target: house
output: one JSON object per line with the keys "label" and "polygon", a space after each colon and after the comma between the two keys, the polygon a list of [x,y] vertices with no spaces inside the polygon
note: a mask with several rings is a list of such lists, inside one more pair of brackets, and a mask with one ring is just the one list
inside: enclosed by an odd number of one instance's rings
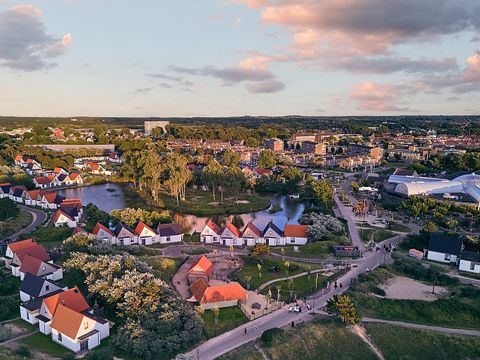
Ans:
{"label": "house", "polygon": [[40,276],[37,276],[30,273],[26,273],[24,278],[20,286],[20,300],[24,302],[44,297],[58,291],[62,291],[67,288],[65,288],[53,281]]}
{"label": "house", "polygon": [[463,248],[463,242],[459,237],[436,233],[431,235],[427,250],[427,259],[440,262],[447,263],[457,263],[460,257],[461,252]]}
{"label": "house", "polygon": [[24,192],[24,201],[25,205],[32,206],[37,206],[37,201],[38,201],[41,190],[30,190],[32,191],[28,191]]}
{"label": "house", "polygon": [[96,236],[94,237],[98,240],[107,241],[112,244],[114,240],[114,235],[112,231],[107,227],[100,223],[97,223],[95,227],[92,232],[92,234]]}
{"label": "house", "polygon": [[23,258],[21,265],[19,269],[19,274],[20,280],[24,280],[25,274],[29,273],[33,275],[44,277],[47,279],[55,281],[59,280],[63,278],[63,268],[59,266],[54,264],[49,260],[41,260],[33,256],[27,255]]}
{"label": "house", "polygon": [[247,246],[253,246],[258,243],[262,243],[263,241],[262,232],[254,225],[252,221],[250,221],[246,226],[242,233],[242,237],[244,242]]}
{"label": "house", "polygon": [[27,166],[26,164],[25,171],[26,171],[28,175],[33,176],[41,172],[42,171],[42,167],[41,164],[36,161],[32,159],[28,159],[27,162]]}
{"label": "house", "polygon": [[130,245],[136,243],[136,237],[134,231],[132,230],[127,226],[121,223],[118,223],[113,231],[113,235],[114,235],[116,239],[116,243],[119,245]]}
{"label": "house", "polygon": [[83,169],[85,169],[83,170],[92,174],[101,175],[112,175],[112,172],[105,169],[101,164],[93,162],[87,162],[86,164],[85,162]]}
{"label": "house", "polygon": [[81,185],[84,183],[83,180],[82,176],[78,173],[73,172],[69,174],[65,180],[65,184],[68,185]]}
{"label": "house", "polygon": [[208,244],[211,243],[220,243],[221,238],[220,237],[222,230],[220,227],[211,220],[209,220],[206,224],[202,231],[200,235],[201,241]]}
{"label": "house", "polygon": [[54,171],[53,171],[55,175],[58,175],[56,176],[63,174],[63,175],[67,175],[70,173],[64,169],[60,167],[55,167]]}
{"label": "house", "polygon": [[11,269],[11,264],[15,255],[15,253],[24,249],[30,248],[36,245],[37,245],[36,241],[32,239],[25,239],[27,240],[18,241],[9,243],[6,249],[5,253],[2,257],[5,263],[5,267],[8,269]]}
{"label": "house", "polygon": [[65,198],[65,197],[59,195],[55,192],[49,192],[47,193],[43,193],[41,203],[41,207],[47,209],[58,209]]}
{"label": "house", "polygon": [[187,272],[187,279],[189,284],[193,284],[197,279],[203,279],[205,283],[209,284],[208,283],[213,273],[214,268],[213,264],[206,256],[202,256],[197,262],[193,264]]}
{"label": "house", "polygon": [[190,286],[190,290],[192,297],[187,301],[198,303],[201,308],[205,309],[211,309],[215,307],[221,308],[228,307],[237,306],[241,303],[246,301],[248,295],[244,288],[239,283],[233,282],[226,284],[213,286],[209,286],[203,279],[199,278]]}
{"label": "house", "polygon": [[17,203],[23,203],[24,201],[24,192],[27,192],[27,189],[23,186],[12,186],[10,189],[10,191],[9,196],[11,200]]}
{"label": "house", "polygon": [[75,208],[77,212],[79,217],[77,220],[78,222],[83,213],[83,206],[80,199],[64,199],[60,204],[60,208],[68,213],[70,212],[69,208]]}
{"label": "house", "polygon": [[266,243],[270,246],[272,246],[285,245],[283,232],[271,221],[270,221],[265,228],[262,235],[264,238]]}
{"label": "house", "polygon": [[78,234],[81,234],[87,236],[89,235],[88,231],[86,231],[86,230],[82,228],[77,226],[78,227],[75,227],[72,233],[72,236],[74,236]]}
{"label": "house", "polygon": [[480,254],[478,253],[473,252],[469,251],[462,251],[460,256],[459,267],[459,271],[463,271],[478,274],[480,274]]}
{"label": "house", "polygon": [[161,243],[182,242],[183,240],[183,232],[179,224],[173,223],[166,224],[160,224],[157,226],[158,240]]}
{"label": "house", "polygon": [[[66,225],[70,228],[76,228],[77,226],[77,220],[62,209],[58,209],[55,214],[53,218],[53,222],[55,227],[62,227]],[[76,209],[75,208],[71,208],[71,209],[76,211]]]}
{"label": "house", "polygon": [[226,246],[234,245],[235,246],[239,246],[243,245],[243,243],[239,229],[234,225],[232,223],[228,223],[221,233],[220,237],[221,235],[222,244]]}
{"label": "house", "polygon": [[155,242],[157,235],[154,230],[142,222],[140,221],[136,227],[135,230],[135,234],[137,235],[138,239],[138,243],[142,245],[151,245]]}
{"label": "house", "polygon": [[48,175],[46,176],[39,176],[34,178],[33,181],[36,187],[39,188],[43,189],[55,187],[60,185],[60,183],[55,175]]}
{"label": "house", "polygon": [[12,260],[10,264],[10,268],[13,276],[21,277],[20,270],[24,260],[28,257],[33,257],[41,261],[51,263],[52,261],[49,256],[47,252],[43,246],[35,243],[35,245],[15,251]]}
{"label": "house", "polygon": [[10,189],[12,186],[12,184],[8,183],[3,183],[1,184],[0,185],[0,198],[8,197],[10,193]]}
{"label": "house", "polygon": [[75,352],[87,351],[99,345],[102,340],[109,336],[109,331],[110,325],[108,321],[96,315],[77,288],[73,288],[50,296],[43,299],[37,317],[40,332],[47,335],[51,334],[52,340],[57,343]]}
{"label": "house", "polygon": [[308,229],[309,229],[308,225],[290,224],[286,224],[284,228],[285,245],[303,245],[307,243],[308,239]]}

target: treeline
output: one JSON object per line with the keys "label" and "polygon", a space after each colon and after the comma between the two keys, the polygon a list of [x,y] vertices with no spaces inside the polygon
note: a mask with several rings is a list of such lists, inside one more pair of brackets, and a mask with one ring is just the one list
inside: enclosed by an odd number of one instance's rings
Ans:
{"label": "treeline", "polygon": [[426,174],[444,171],[450,172],[450,173],[463,171],[472,172],[480,170],[480,152],[477,148],[476,150],[468,151],[464,154],[457,154],[439,155],[431,156],[428,160],[417,162],[411,165],[410,168],[421,174]]}

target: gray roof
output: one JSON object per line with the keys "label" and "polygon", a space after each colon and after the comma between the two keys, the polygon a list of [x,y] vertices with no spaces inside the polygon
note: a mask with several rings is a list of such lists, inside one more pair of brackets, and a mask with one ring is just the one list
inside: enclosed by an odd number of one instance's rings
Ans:
{"label": "gray roof", "polygon": [[171,223],[167,224],[159,224],[157,228],[157,233],[161,236],[169,236],[180,235],[183,233],[179,224],[174,223]]}
{"label": "gray roof", "polygon": [[432,234],[428,245],[428,250],[440,253],[455,255],[460,255],[463,246],[463,242],[459,237],[451,236],[444,234],[439,233],[435,234]]}
{"label": "gray roof", "polygon": [[38,297],[40,293],[44,283],[47,280],[41,277],[32,274],[27,272],[25,275],[24,279],[21,284],[20,288],[20,292],[21,291],[33,297]]}
{"label": "gray roof", "polygon": [[461,259],[463,260],[475,262],[479,262],[480,264],[480,254],[475,252],[469,251],[463,251],[461,254]]}

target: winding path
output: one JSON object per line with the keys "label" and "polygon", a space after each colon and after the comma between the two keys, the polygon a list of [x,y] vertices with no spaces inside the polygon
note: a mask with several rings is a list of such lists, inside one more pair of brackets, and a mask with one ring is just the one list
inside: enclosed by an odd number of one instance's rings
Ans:
{"label": "winding path", "polygon": [[33,215],[32,216],[32,222],[26,227],[14,234],[8,238],[12,241],[16,241],[21,234],[28,233],[32,232],[34,230],[40,225],[47,219],[47,214],[43,211],[35,208],[31,208],[23,205],[18,205],[18,207],[23,211],[28,212]]}

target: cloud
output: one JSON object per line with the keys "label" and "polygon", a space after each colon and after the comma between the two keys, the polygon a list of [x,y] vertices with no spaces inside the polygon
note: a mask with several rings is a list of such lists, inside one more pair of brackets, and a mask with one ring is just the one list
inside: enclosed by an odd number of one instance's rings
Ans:
{"label": "cloud", "polygon": [[367,81],[354,86],[350,94],[350,99],[354,100],[357,104],[357,109],[370,112],[388,112],[409,111],[409,109],[398,107],[396,104],[399,99],[403,94],[402,87],[375,83],[373,82]]}
{"label": "cloud", "polygon": [[224,86],[231,86],[235,84],[246,82],[247,90],[252,93],[268,93],[277,92],[283,90],[284,86],[274,75],[274,74],[265,67],[257,66],[253,66],[256,64],[240,63],[239,65],[221,68],[217,68],[213,66],[208,66],[201,68],[189,68],[174,66],[169,67],[170,70],[178,73],[191,75],[211,77],[222,80]]}
{"label": "cloud", "polygon": [[47,33],[46,27],[41,18],[43,14],[41,10],[31,5],[18,5],[0,13],[0,65],[19,70],[30,71],[45,69],[57,65],[51,59],[65,54],[72,41],[72,34],[67,34],[62,37],[57,37]]}
{"label": "cloud", "polygon": [[155,88],[151,87],[147,87],[145,88],[138,88],[134,90],[134,93],[139,94],[145,94],[153,90]]}
{"label": "cloud", "polygon": [[144,74],[148,77],[156,78],[157,79],[162,79],[177,82],[181,82],[183,79],[180,77],[178,77],[167,75],[160,73],[146,73],[148,74]]}

